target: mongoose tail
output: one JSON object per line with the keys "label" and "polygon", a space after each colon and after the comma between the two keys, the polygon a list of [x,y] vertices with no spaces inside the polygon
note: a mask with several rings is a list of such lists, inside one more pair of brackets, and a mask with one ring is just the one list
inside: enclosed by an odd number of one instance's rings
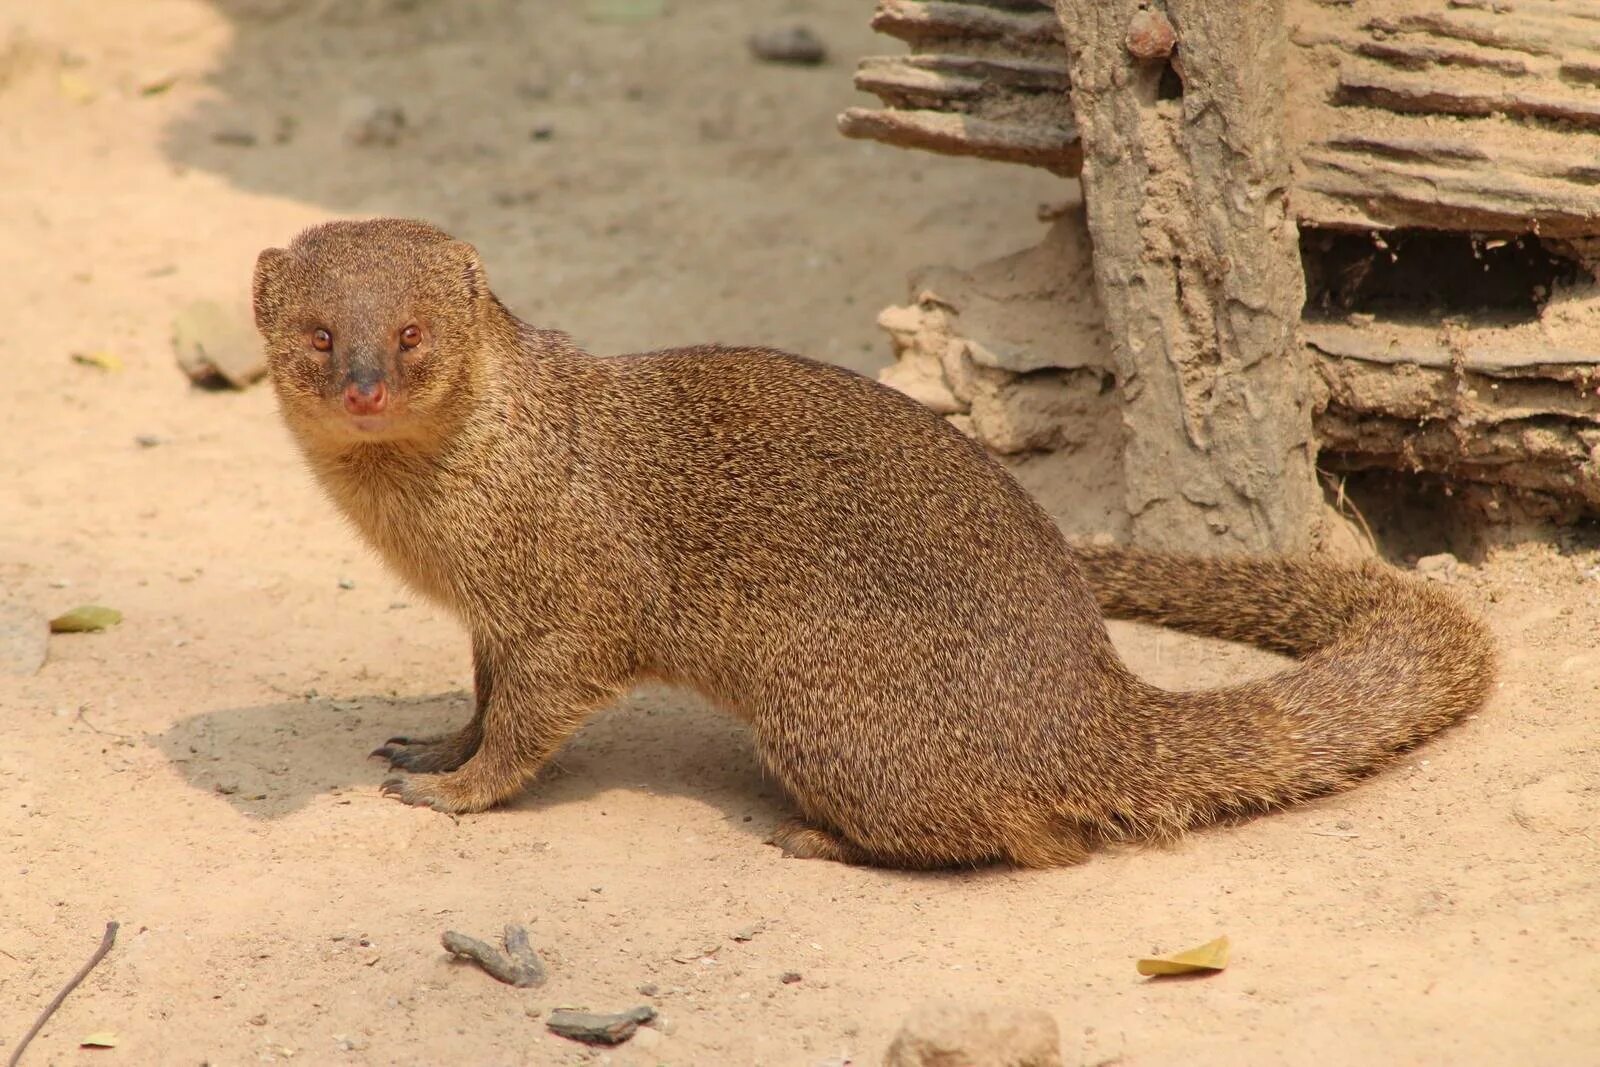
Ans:
{"label": "mongoose tail", "polygon": [[1150,691],[1132,705],[1144,722],[1144,751],[1127,750],[1128,775],[1165,774],[1170,804],[1116,812],[1103,830],[1107,837],[1165,837],[1195,825],[1340,789],[1398,752],[1481,707],[1494,682],[1496,660],[1493,637],[1451,594],[1378,563],[1343,565],[1312,559],[1218,558],[1162,554],[1115,547],[1074,546],[1080,565],[1104,616],[1160,624],[1196,634],[1240,641],[1302,659],[1293,669],[1241,685],[1194,692]]}

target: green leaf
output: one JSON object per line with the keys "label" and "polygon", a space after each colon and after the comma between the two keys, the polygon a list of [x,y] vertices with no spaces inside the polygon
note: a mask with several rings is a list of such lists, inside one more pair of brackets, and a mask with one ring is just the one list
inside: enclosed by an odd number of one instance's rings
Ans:
{"label": "green leaf", "polygon": [[122,620],[122,613],[115,609],[93,604],[78,606],[50,621],[50,630],[55,633],[67,633],[99,631],[116,624]]}
{"label": "green leaf", "polygon": [[1137,961],[1138,974],[1149,976],[1161,976],[1220,971],[1226,967],[1229,954],[1229,940],[1225,935],[1203,945],[1177,953],[1163,956],[1142,958]]}

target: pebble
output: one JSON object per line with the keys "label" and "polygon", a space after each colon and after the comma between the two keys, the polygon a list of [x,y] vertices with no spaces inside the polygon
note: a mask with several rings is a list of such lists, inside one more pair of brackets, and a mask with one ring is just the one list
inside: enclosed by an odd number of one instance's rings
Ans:
{"label": "pebble", "polygon": [[758,31],[750,36],[747,43],[753,55],[766,62],[796,65],[814,66],[824,63],[827,57],[826,46],[812,30],[803,25],[796,24]]}
{"label": "pebble", "polygon": [[391,146],[397,143],[405,130],[407,122],[403,109],[398,105],[363,96],[347,99],[340,109],[341,125],[345,142],[358,146]]}
{"label": "pebble", "polygon": [[1126,41],[1127,51],[1136,58],[1142,60],[1164,59],[1171,54],[1176,45],[1176,35],[1172,24],[1162,12],[1152,9],[1144,9],[1135,13],[1130,21]]}

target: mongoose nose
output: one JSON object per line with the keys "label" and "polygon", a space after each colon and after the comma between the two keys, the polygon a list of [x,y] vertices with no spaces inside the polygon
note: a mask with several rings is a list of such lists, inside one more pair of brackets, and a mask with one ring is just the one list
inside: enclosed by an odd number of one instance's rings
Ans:
{"label": "mongoose nose", "polygon": [[361,416],[378,414],[386,410],[388,398],[386,385],[381,380],[369,385],[364,385],[353,382],[346,386],[343,396],[344,407],[349,414]]}

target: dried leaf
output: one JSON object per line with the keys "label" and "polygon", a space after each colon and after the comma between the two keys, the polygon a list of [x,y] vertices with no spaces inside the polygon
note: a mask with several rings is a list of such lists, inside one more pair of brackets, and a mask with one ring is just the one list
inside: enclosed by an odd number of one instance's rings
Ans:
{"label": "dried leaf", "polygon": [[115,609],[93,604],[78,606],[50,621],[50,631],[56,633],[67,633],[100,631],[121,621],[122,613]]}
{"label": "dried leaf", "polygon": [[86,352],[76,352],[71,354],[71,359],[80,365],[91,366],[107,372],[120,372],[123,368],[123,364],[120,358],[113,353],[101,350]]}
{"label": "dried leaf", "polygon": [[100,1031],[84,1037],[80,1042],[80,1047],[91,1048],[115,1048],[119,1043],[119,1038],[115,1033],[108,1031]]}
{"label": "dried leaf", "polygon": [[1140,958],[1137,963],[1138,974],[1149,976],[1161,976],[1220,971],[1227,966],[1229,951],[1229,940],[1225,935],[1203,945],[1182,952],[1156,957]]}

